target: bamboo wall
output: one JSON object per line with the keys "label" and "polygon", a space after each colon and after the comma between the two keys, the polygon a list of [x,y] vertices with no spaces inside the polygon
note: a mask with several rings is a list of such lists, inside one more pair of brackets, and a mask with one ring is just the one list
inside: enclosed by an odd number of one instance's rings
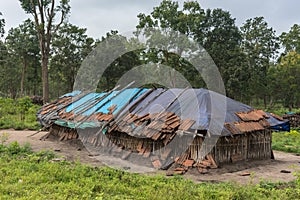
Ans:
{"label": "bamboo wall", "polygon": [[266,129],[262,131],[256,131],[256,132],[239,135],[236,135],[232,137],[222,137],[218,140],[217,145],[213,149],[211,153],[218,164],[234,162],[244,160],[255,160],[270,159],[272,156],[272,130]]}
{"label": "bamboo wall", "polygon": [[[272,154],[271,143],[272,145],[272,131],[269,129],[249,133],[217,138],[218,140],[216,146],[212,139],[211,144],[208,142],[203,143],[203,138],[198,136],[191,142],[189,138],[184,136],[180,137],[175,137],[171,145],[166,145],[161,141],[155,141],[145,138],[139,138],[130,136],[125,133],[116,132],[108,134],[97,133],[98,129],[94,129],[90,128],[79,131],[78,136],[75,129],[69,129],[55,125],[51,129],[51,133],[62,140],[74,139],[79,138],[85,145],[87,144],[105,151],[117,147],[139,153],[144,157],[148,157],[153,154],[161,156],[159,158],[174,157],[181,156],[182,160],[188,159],[192,159],[198,162],[206,158],[202,157],[201,156],[204,149],[211,154],[218,165],[223,163],[227,163],[245,160],[270,159]],[[202,153],[201,150],[202,145],[203,146]],[[165,155],[167,151],[169,155]],[[188,149],[186,144],[189,144]]]}

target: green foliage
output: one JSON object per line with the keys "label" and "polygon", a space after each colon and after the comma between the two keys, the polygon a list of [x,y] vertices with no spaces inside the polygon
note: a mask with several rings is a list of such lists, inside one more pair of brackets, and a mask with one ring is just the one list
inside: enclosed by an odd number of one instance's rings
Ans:
{"label": "green foliage", "polygon": [[[274,83],[274,88],[275,86],[277,91],[278,89],[277,97],[278,97],[284,100],[283,101],[284,106],[289,107],[290,110],[294,108],[295,107],[299,107],[300,105],[300,95],[298,91],[300,90],[299,82],[300,80],[300,54],[296,52],[290,52],[286,55],[281,57],[280,62],[275,66],[274,66],[271,72],[269,73],[276,77],[276,81],[272,82]],[[288,88],[290,89],[285,89]]]}
{"label": "green foliage", "polygon": [[256,18],[246,20],[246,21],[241,28],[243,39],[242,44],[242,48],[246,55],[247,61],[248,70],[247,70],[250,75],[248,81],[251,86],[251,90],[248,92],[253,96],[264,99],[264,105],[266,109],[267,103],[267,96],[269,93],[268,74],[268,70],[272,59],[274,59],[279,46],[278,38],[275,34],[275,30],[269,26],[263,17],[254,17]]}
{"label": "green foliage", "polygon": [[[17,84],[16,88],[20,87],[20,97],[23,97],[25,89],[29,93],[36,94],[38,86],[41,82],[39,74],[38,75],[39,69],[39,56],[40,58],[39,51],[38,36],[36,31],[34,21],[33,23],[30,19],[26,19],[22,24],[15,28],[11,28],[8,32],[8,34],[5,41],[6,45],[9,50],[9,55],[10,55],[9,59],[15,63],[13,68],[17,68],[19,73],[18,73],[21,78],[18,79],[20,82],[15,83]],[[5,83],[9,80],[9,77],[4,77],[2,81],[0,82],[0,86],[5,87]],[[10,70],[12,66],[6,66],[6,70]]]}
{"label": "green foliage", "polygon": [[3,145],[8,139],[9,138],[8,133],[2,133],[0,137],[1,145]]}
{"label": "green foliage", "polygon": [[275,103],[270,104],[267,108],[265,108],[262,100],[257,101],[259,102],[253,101],[251,104],[254,108],[263,110],[267,112],[276,114],[277,115],[282,116],[287,113],[289,112],[293,112],[296,113],[300,112],[300,108],[294,108],[290,110],[288,107],[284,106],[284,102],[283,101],[279,101]]}
{"label": "green foliage", "polygon": [[77,27],[77,26],[67,23],[66,23],[53,35],[52,50],[54,55],[50,62],[50,71],[49,69],[50,77],[50,81],[52,86],[53,96],[59,96],[73,90],[75,79],[79,68],[81,64],[84,59],[92,49],[94,45],[94,40],[86,35],[86,29]]}
{"label": "green foliage", "polygon": [[16,100],[15,100],[8,98],[1,98],[0,96],[0,129],[4,129],[13,128],[17,130],[21,130],[25,129],[36,130],[40,128],[40,126],[36,120],[36,113],[40,107],[31,103],[31,101],[28,97],[20,98]]}
{"label": "green foliage", "polygon": [[19,143],[15,141],[16,142],[13,142],[8,145],[6,145],[0,144],[0,156],[3,157],[8,156],[10,157],[14,156],[18,157],[30,154],[32,153],[31,147],[28,143],[23,146],[20,146]]}
{"label": "green foliage", "polygon": [[300,54],[300,25],[298,24],[294,24],[291,28],[289,32],[283,32],[280,37],[280,38],[285,49],[285,53],[292,52],[298,52],[296,53]]}
{"label": "green foliage", "polygon": [[[244,103],[253,105],[257,102],[263,101],[263,108],[277,109],[274,105],[292,110],[300,107],[299,83],[300,79],[299,61],[300,45],[300,24],[294,24],[288,32],[284,32],[278,38],[273,28],[269,26],[263,17],[255,17],[246,20],[240,28],[237,27],[235,18],[232,17],[230,12],[220,9],[203,9],[198,1],[186,1],[181,4],[172,0],[164,0],[154,7],[150,14],[141,13],[137,16],[139,21],[136,27],[136,35],[141,34],[148,29],[159,27],[165,31],[174,30],[193,38],[198,44],[203,46],[213,59],[221,74],[228,96]],[[26,13],[33,15],[34,22],[28,20],[9,31],[5,41],[0,40],[0,96],[15,98],[23,94],[34,95],[43,93],[44,98],[48,100],[48,82],[46,78],[49,68],[50,94],[51,98],[56,98],[62,94],[73,89],[74,81],[80,65],[86,55],[95,47],[94,40],[86,35],[86,29],[67,23],[67,19],[70,12],[69,0],[52,1],[48,0],[19,0],[20,5]],[[101,39],[102,42],[113,36],[119,36],[102,45],[108,45],[105,52],[100,52],[103,61],[93,61],[84,65],[89,66],[101,66],[107,57],[113,57],[116,48],[129,52],[111,62],[109,68],[104,72],[97,70],[85,70],[88,72],[77,79],[82,79],[79,84],[87,83],[76,88],[92,89],[88,86],[99,83],[97,88],[101,91],[113,88],[123,75],[134,67],[151,63],[157,63],[170,66],[180,72],[193,87],[206,87],[203,78],[197,72],[192,65],[181,58],[180,49],[178,56],[159,49],[159,45],[148,51],[130,51],[129,47],[134,43],[123,36],[117,34],[117,31],[113,31]],[[174,82],[178,81],[174,70],[170,69],[167,75],[151,68],[144,71],[146,75],[155,77],[151,81],[158,85],[163,85],[156,80],[158,73],[165,77],[172,87],[182,87],[181,83],[175,86]],[[164,45],[167,41],[161,33],[153,36],[146,42]],[[0,11],[0,38],[3,37],[5,21]],[[283,52],[278,60],[278,52],[277,52],[280,42]],[[42,70],[45,74],[44,87],[42,85]],[[44,47],[44,49],[38,49],[39,43]],[[41,56],[47,60],[40,60]],[[103,73],[102,77],[96,76]],[[18,121],[19,127],[23,127]]]}
{"label": "green foliage", "polygon": [[56,0],[19,0],[20,4],[24,11],[28,14],[32,14],[34,17],[35,29],[38,34],[39,50],[40,48],[41,57],[40,62],[41,60],[42,80],[43,98],[43,102],[45,103],[49,102],[49,72],[48,74],[50,56],[52,44],[52,37],[55,32],[59,29],[62,23],[66,21],[70,10],[69,0],[60,0],[58,5]]}
{"label": "green foliage", "polygon": [[300,134],[299,130],[292,130],[289,132],[273,132],[272,139],[272,149],[282,151],[293,153],[300,153]]}
{"label": "green foliage", "polygon": [[[0,38],[3,37],[4,32],[5,20],[1,18],[0,19]],[[2,16],[2,14],[0,11],[0,16]]]}
{"label": "green foliage", "polygon": [[[248,93],[249,81],[248,83],[249,75],[248,70],[246,62],[247,60],[245,55],[240,46],[242,40],[242,36],[240,30],[235,24],[235,20],[228,11],[225,11],[221,9],[212,9],[214,10],[207,9],[205,13],[205,17],[199,28],[200,32],[204,35],[197,38],[197,39],[202,46],[206,49],[216,64],[220,72],[226,88],[227,95],[236,99],[240,99],[243,97],[248,97]],[[202,38],[202,41],[199,40]]]}
{"label": "green foliage", "polygon": [[49,162],[53,157],[53,153],[49,152],[43,152],[35,153],[31,151],[29,147],[21,146],[15,142],[7,146],[0,145],[0,189],[1,199],[300,199],[300,174],[295,182],[287,183],[279,183],[263,182],[257,185],[238,185],[231,183],[220,183],[216,184],[208,183],[196,183],[178,176],[168,178],[162,175],[150,176],[130,173],[106,167],[100,168],[83,165],[79,163],[63,162]]}
{"label": "green foliage", "polygon": [[[200,41],[203,37],[202,30],[200,26],[201,21],[204,17],[204,10],[201,8],[199,3],[195,1],[188,2],[184,2],[183,8],[180,8],[178,2],[167,0],[163,0],[159,6],[153,8],[153,11],[149,16],[142,13],[138,14],[139,22],[137,26],[137,34],[144,34],[147,38],[147,42],[153,49],[143,52],[143,62],[161,64],[171,67],[167,70],[164,70],[168,73],[164,75],[164,71],[160,72],[159,70],[148,70],[162,76],[159,77],[165,77],[165,80],[153,81],[155,83],[161,83],[164,81],[164,86],[175,87],[184,87],[187,85],[175,83],[179,80],[178,79],[176,71],[182,74],[187,81],[194,87],[205,87],[204,81],[195,67],[185,60],[180,57],[187,52],[192,52],[196,49],[194,44],[179,35],[175,36],[174,33],[168,31],[168,30],[177,31],[188,36],[194,37],[195,41]],[[176,54],[166,51],[169,49],[173,49],[178,49]],[[163,31],[147,31],[150,30],[154,30],[151,28],[159,28]],[[175,41],[169,41],[171,37]]]}

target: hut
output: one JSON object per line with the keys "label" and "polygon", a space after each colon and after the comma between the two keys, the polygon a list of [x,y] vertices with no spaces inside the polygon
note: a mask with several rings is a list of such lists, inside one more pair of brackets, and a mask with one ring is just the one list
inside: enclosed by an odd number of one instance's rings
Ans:
{"label": "hut", "polygon": [[[80,139],[85,145],[89,145],[100,151],[117,152],[124,150],[120,156],[123,159],[127,159],[134,153],[144,159],[149,159],[155,168],[167,169],[174,163],[179,166],[188,167],[195,166],[201,169],[209,167],[214,168],[225,163],[249,160],[272,158],[272,128],[285,127],[280,125],[288,123],[287,121],[273,114],[258,110],[217,93],[204,89],[180,89],[176,88],[168,89],[126,88],[99,93],[75,91],[64,95],[58,99],[42,107],[37,114],[38,119],[43,126],[50,128],[49,135],[55,135],[59,140]],[[215,119],[214,111],[224,112],[224,120],[220,120],[222,124],[216,124],[221,127],[218,133],[210,126]],[[222,106],[216,104],[215,98],[223,101],[226,109],[222,110]]]}

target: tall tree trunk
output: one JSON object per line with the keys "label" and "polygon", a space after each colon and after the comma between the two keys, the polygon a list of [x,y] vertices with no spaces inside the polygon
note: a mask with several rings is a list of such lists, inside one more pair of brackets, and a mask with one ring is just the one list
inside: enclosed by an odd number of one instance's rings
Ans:
{"label": "tall tree trunk", "polygon": [[57,88],[57,97],[61,96],[60,93],[61,84],[60,86],[61,82],[62,81],[58,81]]}
{"label": "tall tree trunk", "polygon": [[273,104],[274,106],[273,101],[273,97],[271,95],[270,98],[269,107],[270,109],[273,108]]}
{"label": "tall tree trunk", "polygon": [[35,81],[34,79],[33,92],[34,96],[37,95],[37,90],[38,76],[37,68],[35,65],[34,72],[34,77],[36,77]]}
{"label": "tall tree trunk", "polygon": [[9,88],[10,94],[10,98],[15,99],[16,99],[17,95],[17,91],[16,88],[15,88],[13,83],[12,82],[11,80],[10,82],[10,87],[9,85],[10,90]]}
{"label": "tall tree trunk", "polygon": [[20,88],[21,86],[20,91],[20,97],[23,97],[24,95],[24,88],[25,78],[27,67],[27,61],[25,57],[23,59],[23,66],[21,78],[21,83]]}
{"label": "tall tree trunk", "polygon": [[267,106],[267,95],[264,95],[264,99],[263,97],[264,103],[264,107],[266,110]]}
{"label": "tall tree trunk", "polygon": [[48,102],[49,102],[49,88],[48,71],[48,59],[47,55],[42,55],[42,77],[43,93],[43,102],[44,104]]}

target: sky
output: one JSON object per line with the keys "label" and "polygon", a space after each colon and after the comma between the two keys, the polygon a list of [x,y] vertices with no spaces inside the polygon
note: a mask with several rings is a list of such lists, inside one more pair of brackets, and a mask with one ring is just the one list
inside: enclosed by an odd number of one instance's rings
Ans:
{"label": "sky", "polygon": [[[87,28],[87,34],[94,38],[100,38],[111,30],[117,30],[121,33],[123,33],[134,30],[138,22],[137,14],[141,13],[150,14],[154,7],[159,5],[160,0],[71,0],[71,12],[69,18],[69,22],[83,28]],[[300,24],[300,0],[199,0],[200,4],[204,9],[211,8],[221,8],[230,12],[233,17],[236,18],[236,25],[241,26],[247,19],[255,17],[263,16],[270,26],[274,28],[278,34],[289,31],[290,27],[294,24]],[[16,27],[26,19],[31,16],[25,14],[20,5],[18,0],[0,0],[0,11],[4,15],[2,16],[6,21],[6,32],[12,27]],[[177,0],[182,6],[183,0]]]}

